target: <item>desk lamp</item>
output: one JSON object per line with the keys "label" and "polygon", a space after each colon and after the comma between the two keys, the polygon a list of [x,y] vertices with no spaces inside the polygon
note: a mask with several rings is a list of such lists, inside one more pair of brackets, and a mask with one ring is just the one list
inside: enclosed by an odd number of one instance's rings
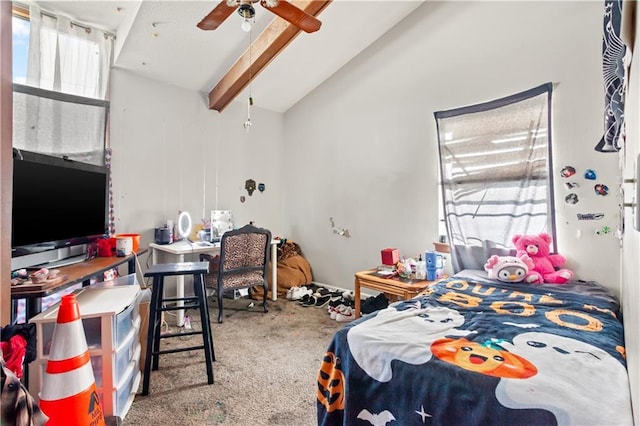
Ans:
{"label": "desk lamp", "polygon": [[192,221],[189,213],[185,211],[181,211],[178,217],[177,224],[178,235],[180,240],[188,239],[192,230]]}

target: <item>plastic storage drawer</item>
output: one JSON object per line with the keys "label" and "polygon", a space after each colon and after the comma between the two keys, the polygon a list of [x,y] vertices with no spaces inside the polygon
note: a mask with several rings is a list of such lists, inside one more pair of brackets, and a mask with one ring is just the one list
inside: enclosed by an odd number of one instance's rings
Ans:
{"label": "plastic storage drawer", "polygon": [[[140,354],[139,331],[141,322],[138,306],[139,286],[135,284],[103,288],[86,287],[75,292],[79,307],[92,364],[97,389],[117,390],[117,384],[127,380],[133,380],[130,371],[133,362],[138,369]],[[37,359],[30,364],[29,385],[29,391],[37,400],[49,356],[50,347],[57,318],[58,303],[30,320],[36,324],[37,340]],[[114,394],[110,391],[101,399],[105,416],[116,415],[117,397],[124,398],[119,394]]]}

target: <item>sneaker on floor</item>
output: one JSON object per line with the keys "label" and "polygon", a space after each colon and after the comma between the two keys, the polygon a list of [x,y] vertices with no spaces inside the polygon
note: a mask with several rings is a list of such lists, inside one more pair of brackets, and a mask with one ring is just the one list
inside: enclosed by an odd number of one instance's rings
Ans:
{"label": "sneaker on floor", "polygon": [[355,308],[355,300],[351,299],[341,299],[342,303],[341,304],[348,307]]}
{"label": "sneaker on floor", "polygon": [[316,296],[325,296],[330,294],[330,291],[327,289],[323,287],[321,287],[317,289],[314,294]]}
{"label": "sneaker on floor", "polygon": [[293,293],[299,289],[299,287],[295,286],[287,289],[286,295],[286,299],[289,300],[293,300]]}
{"label": "sneaker on floor", "polygon": [[293,292],[292,296],[292,300],[299,300],[305,296],[306,295],[311,295],[313,292],[305,287],[301,287],[297,288],[297,290]]}
{"label": "sneaker on floor", "polygon": [[300,304],[302,305],[300,306],[306,307],[315,306],[317,302],[317,297],[315,296],[309,295],[305,295],[301,300]]}
{"label": "sneaker on floor", "polygon": [[347,308],[346,307],[342,302],[341,298],[333,300],[330,300],[328,304],[327,310],[330,315],[330,319],[335,319],[337,314],[343,309]]}
{"label": "sneaker on floor", "polygon": [[[349,307],[354,308],[355,306],[355,300],[345,300],[341,295],[338,297],[331,297],[328,303],[328,311],[330,314],[334,311],[336,311],[345,307]],[[332,319],[336,319],[333,316]]]}
{"label": "sneaker on floor", "polygon": [[375,299],[373,303],[376,310],[379,310],[387,308],[389,304],[389,302],[384,293],[380,293],[379,295],[375,297]]}
{"label": "sneaker on floor", "polygon": [[305,287],[309,290],[311,290],[311,293],[309,294],[313,294],[317,292],[318,290],[318,289],[322,288],[322,287],[316,284],[312,283],[310,284],[309,284]]}
{"label": "sneaker on floor", "polygon": [[361,302],[361,313],[364,314],[368,314],[376,311],[377,309],[375,303],[376,299],[377,298],[372,296]]}
{"label": "sneaker on floor", "polygon": [[[298,303],[301,305],[310,305],[315,303],[315,296],[311,296],[313,295],[307,293],[298,299]],[[311,303],[311,301],[313,298],[313,303]]]}
{"label": "sneaker on floor", "polygon": [[297,286],[291,288],[291,293],[290,300],[296,300],[300,298],[302,294],[303,291],[301,287],[297,287]]}
{"label": "sneaker on floor", "polygon": [[354,309],[350,307],[344,307],[346,308],[341,310],[336,314],[335,319],[338,322],[347,322],[351,321],[355,319],[355,316]]}
{"label": "sneaker on floor", "polygon": [[342,298],[340,297],[330,297],[329,306],[332,307],[336,307],[342,304]]}
{"label": "sneaker on floor", "polygon": [[320,296],[315,296],[316,302],[314,306],[317,307],[323,307],[327,305],[331,300],[331,296],[327,294],[328,295]]}
{"label": "sneaker on floor", "polygon": [[368,314],[388,307],[389,303],[384,293],[381,293],[376,296],[372,296],[361,302],[361,312],[364,314]]}

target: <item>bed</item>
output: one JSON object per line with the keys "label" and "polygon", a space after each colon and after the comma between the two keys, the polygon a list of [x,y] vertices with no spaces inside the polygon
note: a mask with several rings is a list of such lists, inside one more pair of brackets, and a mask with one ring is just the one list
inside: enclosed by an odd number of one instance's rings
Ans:
{"label": "bed", "polygon": [[388,308],[365,316],[348,324],[334,335],[323,358],[318,374],[317,413],[319,425],[435,425],[439,424],[468,425],[498,424],[503,425],[633,425],[629,385],[626,367],[623,330],[619,302],[604,286],[592,281],[573,281],[564,285],[509,283],[489,280],[484,271],[463,271],[453,277],[440,281],[415,298],[391,304]]}

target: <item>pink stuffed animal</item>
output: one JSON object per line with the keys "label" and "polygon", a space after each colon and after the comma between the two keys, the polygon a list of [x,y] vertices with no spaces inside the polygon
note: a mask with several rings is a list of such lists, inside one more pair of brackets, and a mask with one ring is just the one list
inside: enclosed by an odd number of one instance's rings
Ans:
{"label": "pink stuffed animal", "polygon": [[574,277],[574,273],[570,270],[561,268],[566,262],[566,257],[560,254],[550,254],[549,250],[552,240],[551,234],[543,233],[536,235],[516,235],[511,239],[518,251],[517,256],[527,253],[534,263],[534,267],[529,269],[530,275],[527,279],[528,283],[548,283],[563,284],[569,281]]}

